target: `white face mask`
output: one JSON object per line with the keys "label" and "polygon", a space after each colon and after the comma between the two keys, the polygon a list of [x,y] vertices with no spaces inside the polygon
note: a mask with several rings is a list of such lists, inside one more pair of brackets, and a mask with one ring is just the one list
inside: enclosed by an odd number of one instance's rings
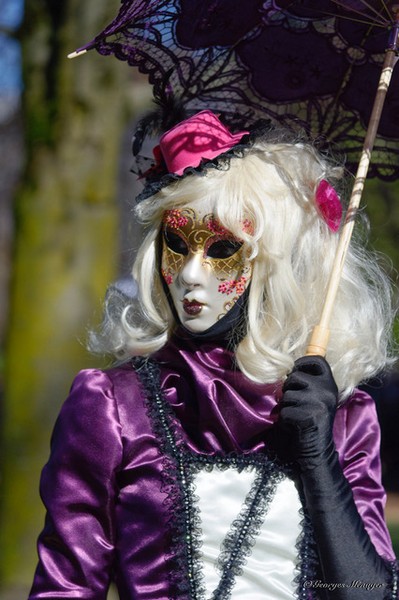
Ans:
{"label": "white face mask", "polygon": [[[162,256],[161,273],[168,287],[178,316],[182,324],[191,332],[203,332],[212,326],[231,309],[248,286],[251,278],[252,266],[242,242],[222,226],[213,213],[202,209],[188,207],[168,210],[164,212],[162,231]],[[252,225],[246,220],[243,224],[243,231],[249,231]]]}

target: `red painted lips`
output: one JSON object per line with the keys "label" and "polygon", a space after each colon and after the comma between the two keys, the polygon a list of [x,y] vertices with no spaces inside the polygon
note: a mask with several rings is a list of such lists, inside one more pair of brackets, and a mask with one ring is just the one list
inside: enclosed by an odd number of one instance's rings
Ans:
{"label": "red painted lips", "polygon": [[203,307],[203,304],[195,300],[191,301],[184,299],[183,302],[183,309],[186,313],[187,314],[191,316],[194,316],[200,313]]}

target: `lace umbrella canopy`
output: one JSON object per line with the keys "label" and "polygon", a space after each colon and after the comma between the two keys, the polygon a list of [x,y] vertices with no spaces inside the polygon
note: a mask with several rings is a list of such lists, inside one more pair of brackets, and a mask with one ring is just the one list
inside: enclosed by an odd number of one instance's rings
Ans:
{"label": "lace umbrella canopy", "polygon": [[[137,137],[161,132],[173,125],[174,108],[184,109],[186,116],[203,109],[210,109],[221,114],[230,128],[246,128],[261,118],[268,118],[291,129],[304,131],[319,147],[328,146],[345,155],[347,168],[357,173],[321,317],[308,346],[308,353],[325,355],[328,340],[330,319],[365,180],[368,174],[387,180],[399,179],[399,72],[394,70],[399,51],[399,0],[218,0],[122,0],[121,8],[115,20],[91,42],[76,51],[73,56],[92,48],[103,54],[113,54],[148,75],[155,99],[161,108],[157,131],[149,131],[156,121],[152,119],[146,122]],[[373,163],[369,159],[374,146]]]}
{"label": "lace umbrella canopy", "polygon": [[[119,14],[95,39],[76,52],[94,48],[103,55],[112,54],[148,75],[155,100],[168,112],[171,105],[183,107],[187,116],[205,108],[221,113],[229,127],[243,129],[260,118],[268,118],[290,128],[303,130],[322,147],[326,143],[345,155],[348,168],[355,173],[361,151],[386,50],[397,43],[399,0],[197,0],[122,0]],[[369,175],[391,180],[399,178],[399,72],[394,72],[383,110]]]}

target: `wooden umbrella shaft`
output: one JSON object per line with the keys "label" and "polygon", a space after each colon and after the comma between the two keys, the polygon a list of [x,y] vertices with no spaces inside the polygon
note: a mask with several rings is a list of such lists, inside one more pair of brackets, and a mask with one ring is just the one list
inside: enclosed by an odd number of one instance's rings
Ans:
{"label": "wooden umbrella shaft", "polygon": [[306,353],[308,355],[316,355],[325,356],[330,332],[329,328],[334,304],[338,290],[343,268],[354,226],[354,222],[361,199],[370,161],[372,150],[376,136],[386,96],[390,83],[394,67],[398,59],[395,49],[388,49],[386,54],[372,111],[361,155],[344,224],[342,230],[327,289],[323,308],[319,323],[314,329]]}

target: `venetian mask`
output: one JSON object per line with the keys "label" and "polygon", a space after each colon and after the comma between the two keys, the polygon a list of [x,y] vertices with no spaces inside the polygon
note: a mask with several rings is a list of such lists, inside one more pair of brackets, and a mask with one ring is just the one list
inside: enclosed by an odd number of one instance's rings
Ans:
{"label": "venetian mask", "polygon": [[[248,258],[248,252],[241,240],[223,227],[213,213],[202,209],[186,207],[165,211],[162,226],[162,256],[161,273],[168,287],[178,316],[182,324],[191,332],[203,332],[212,326],[231,309],[248,286],[251,278],[252,266]],[[247,232],[252,225],[245,220],[242,228]]]}

